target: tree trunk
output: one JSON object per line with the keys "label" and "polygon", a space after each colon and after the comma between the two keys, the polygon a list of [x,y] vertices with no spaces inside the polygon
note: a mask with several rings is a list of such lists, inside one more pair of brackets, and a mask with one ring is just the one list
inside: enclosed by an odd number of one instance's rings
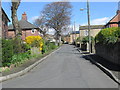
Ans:
{"label": "tree trunk", "polygon": [[61,44],[61,36],[59,36],[59,47]]}
{"label": "tree trunk", "polygon": [[15,30],[15,36],[20,37],[21,39],[22,32],[20,28],[17,16],[17,10],[20,4],[20,0],[16,0],[16,2],[13,0],[12,1],[12,7],[11,8],[12,12],[11,10],[12,14],[12,19],[13,27]]}

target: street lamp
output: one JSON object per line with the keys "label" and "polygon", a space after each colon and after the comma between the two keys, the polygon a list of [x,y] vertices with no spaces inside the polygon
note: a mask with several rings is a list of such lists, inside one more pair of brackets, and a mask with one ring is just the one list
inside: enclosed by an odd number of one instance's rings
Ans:
{"label": "street lamp", "polygon": [[91,45],[91,41],[90,28],[90,15],[89,4],[89,0],[87,0],[87,9],[85,8],[81,8],[80,11],[87,10],[88,22],[88,31],[89,43],[89,53],[93,52],[92,51]]}

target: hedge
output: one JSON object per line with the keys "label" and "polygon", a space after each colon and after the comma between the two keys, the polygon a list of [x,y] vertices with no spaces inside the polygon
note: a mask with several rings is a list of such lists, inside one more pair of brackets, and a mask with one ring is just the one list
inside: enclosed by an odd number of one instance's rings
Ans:
{"label": "hedge", "polygon": [[118,39],[120,36],[120,27],[114,27],[110,28],[107,28],[103,29],[97,34],[95,38],[97,43],[98,42],[105,44],[109,44],[112,43],[112,44],[116,43]]}

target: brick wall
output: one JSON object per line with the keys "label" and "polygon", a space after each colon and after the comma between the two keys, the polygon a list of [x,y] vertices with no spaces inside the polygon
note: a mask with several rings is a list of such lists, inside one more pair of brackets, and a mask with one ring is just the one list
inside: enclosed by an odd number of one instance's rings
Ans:
{"label": "brick wall", "polygon": [[115,44],[104,45],[99,43],[95,44],[95,46],[96,54],[100,56],[113,63],[118,64],[120,65],[120,42],[118,42]]}
{"label": "brick wall", "polygon": [[[31,32],[31,30],[23,30],[22,33],[22,40],[25,40],[25,37],[30,36],[38,36],[39,35],[39,31],[37,30],[36,29],[34,33]],[[8,37],[11,38],[15,37],[15,32],[13,31],[8,31]]]}

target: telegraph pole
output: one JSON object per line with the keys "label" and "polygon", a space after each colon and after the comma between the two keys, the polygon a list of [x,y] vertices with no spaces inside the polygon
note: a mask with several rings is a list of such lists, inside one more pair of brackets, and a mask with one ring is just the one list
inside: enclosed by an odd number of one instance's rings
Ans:
{"label": "telegraph pole", "polygon": [[89,43],[89,53],[93,52],[92,51],[91,46],[91,39],[90,26],[90,15],[89,4],[89,0],[87,0],[87,9],[88,21],[88,31]]}
{"label": "telegraph pole", "polygon": [[[80,39],[80,24],[79,26],[79,39]],[[81,45],[80,40],[79,41],[79,46],[81,49]]]}
{"label": "telegraph pole", "polygon": [[76,44],[76,31],[75,27],[76,29],[75,24],[75,20],[74,22],[74,29],[75,35],[74,33],[75,37],[75,46]]}

